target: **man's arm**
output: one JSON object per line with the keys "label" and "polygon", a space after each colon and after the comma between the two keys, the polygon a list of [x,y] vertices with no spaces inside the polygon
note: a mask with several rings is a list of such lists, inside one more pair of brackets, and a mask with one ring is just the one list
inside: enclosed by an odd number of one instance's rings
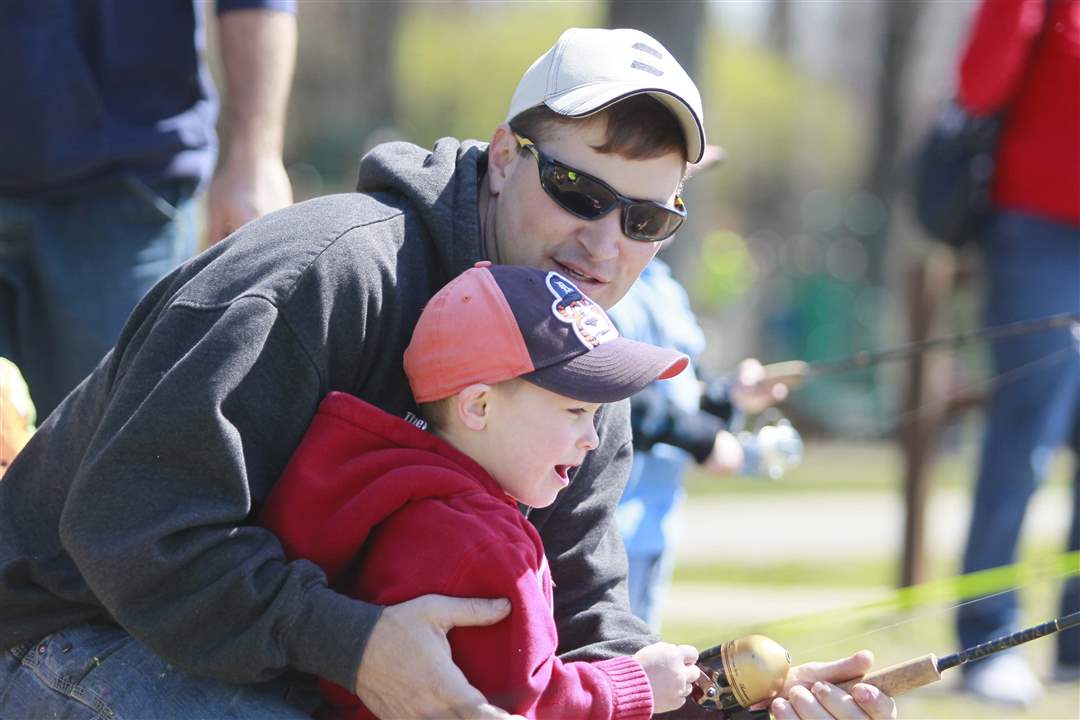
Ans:
{"label": "man's arm", "polygon": [[225,154],[218,168],[208,194],[209,242],[213,244],[254,218],[292,203],[292,191],[282,160],[287,103],[296,58],[297,31],[295,15],[287,9],[292,3],[277,3],[286,10],[245,7],[245,3],[230,3],[220,0],[219,31],[224,74]]}
{"label": "man's arm", "polygon": [[1005,105],[1014,93],[1023,77],[1029,54],[1042,27],[1048,3],[1044,0],[984,0],[976,13],[967,46],[960,65],[959,100],[965,108],[979,115],[995,113]]}
{"label": "man's arm", "polygon": [[633,446],[636,451],[649,451],[656,443],[665,443],[685,450],[699,463],[703,463],[714,450],[718,434],[727,430],[723,419],[702,410],[686,411],[674,400],[666,395],[653,384],[631,397],[631,417]]}
{"label": "man's arm", "polygon": [[71,485],[59,529],[61,539],[94,594],[117,622],[161,657],[182,669],[235,683],[267,680],[290,666],[345,680],[357,665],[363,642],[378,617],[378,609],[330,592],[321,571],[307,563],[286,563],[279,544],[269,532],[249,525],[249,514],[279,473],[312,414],[319,396],[318,370],[269,302],[255,297],[224,309],[174,305],[140,333],[139,343],[124,347],[111,360],[115,378],[100,426]]}

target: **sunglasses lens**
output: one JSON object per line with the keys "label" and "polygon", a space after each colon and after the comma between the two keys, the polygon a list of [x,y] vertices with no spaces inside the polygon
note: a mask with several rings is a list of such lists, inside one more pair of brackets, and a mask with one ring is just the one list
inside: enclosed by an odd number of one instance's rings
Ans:
{"label": "sunglasses lens", "polygon": [[662,240],[673,234],[681,225],[686,217],[659,206],[642,203],[635,203],[626,207],[624,219],[624,233],[632,239],[652,242]]}
{"label": "sunglasses lens", "polygon": [[553,163],[548,163],[541,171],[542,186],[556,202],[572,213],[586,219],[595,219],[610,211],[617,201],[616,197],[606,188],[587,177],[571,170]]}
{"label": "sunglasses lens", "polygon": [[[540,153],[530,145],[539,165],[541,186],[548,195],[563,208],[575,215],[586,220],[596,220],[611,211],[621,200],[610,188],[586,175],[558,163]],[[674,233],[685,219],[685,213],[677,212],[654,203],[624,200],[623,231],[631,239],[648,242],[654,242],[665,239]]]}

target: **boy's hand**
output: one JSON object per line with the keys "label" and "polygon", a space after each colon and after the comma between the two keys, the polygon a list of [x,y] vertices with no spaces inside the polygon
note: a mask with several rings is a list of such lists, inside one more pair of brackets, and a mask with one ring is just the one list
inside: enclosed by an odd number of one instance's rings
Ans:
{"label": "boy's hand", "polygon": [[653,695],[653,713],[660,713],[677,709],[683,705],[692,688],[692,684],[702,673],[695,663],[698,657],[698,651],[693,646],[660,642],[644,647],[633,656],[643,668],[649,680]]}
{"label": "boy's hand", "polygon": [[830,663],[807,663],[790,669],[780,698],[773,700],[770,706],[771,715],[778,720],[797,720],[801,718],[843,718],[881,720],[897,718],[897,709],[893,699],[871,685],[859,683],[854,686],[850,694],[831,683],[842,682],[865,675],[873,665],[873,655],[868,651],[861,651],[851,656]]}

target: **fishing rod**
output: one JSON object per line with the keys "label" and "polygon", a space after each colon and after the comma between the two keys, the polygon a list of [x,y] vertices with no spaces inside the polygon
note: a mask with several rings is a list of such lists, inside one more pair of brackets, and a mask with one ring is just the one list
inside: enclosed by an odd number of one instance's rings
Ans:
{"label": "fishing rod", "polygon": [[[782,690],[791,662],[790,654],[774,641],[762,635],[751,635],[702,651],[697,663],[702,672],[691,693],[691,698],[704,708],[717,712],[721,720],[748,720],[768,717],[768,708],[750,710],[752,706],[771,700]],[[1080,626],[1080,612],[1075,612],[940,658],[931,653],[875,671],[861,678],[838,684],[847,692],[856,683],[869,683],[892,697],[938,681],[944,671],[1050,634]]]}
{"label": "fishing rod", "polygon": [[809,362],[796,360],[773,363],[765,366],[765,382],[772,384],[782,383],[793,389],[810,377],[841,373],[907,358],[938,347],[958,347],[978,339],[998,340],[1080,324],[1080,313],[1061,313],[1048,316],[970,330],[950,335],[927,339],[884,350],[858,352],[846,358],[833,361]]}

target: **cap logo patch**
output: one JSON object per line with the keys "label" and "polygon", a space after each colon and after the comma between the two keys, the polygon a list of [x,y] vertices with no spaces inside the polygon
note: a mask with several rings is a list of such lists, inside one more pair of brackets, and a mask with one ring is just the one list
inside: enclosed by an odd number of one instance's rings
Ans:
{"label": "cap logo patch", "polygon": [[545,282],[555,298],[551,306],[552,314],[560,321],[571,325],[575,334],[585,347],[590,350],[619,336],[612,322],[600,307],[586,296],[569,280],[555,272],[548,272]]}

